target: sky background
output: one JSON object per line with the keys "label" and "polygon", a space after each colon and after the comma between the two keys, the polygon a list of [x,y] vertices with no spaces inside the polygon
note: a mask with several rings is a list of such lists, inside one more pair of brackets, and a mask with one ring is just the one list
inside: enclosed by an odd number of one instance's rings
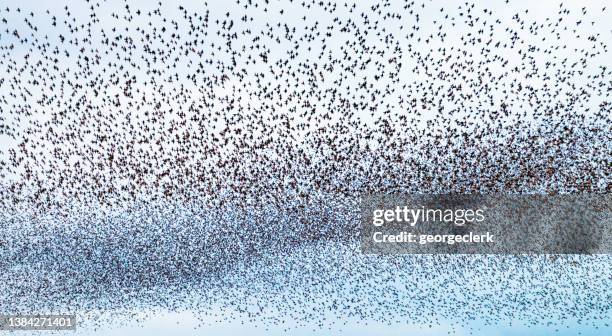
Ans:
{"label": "sky background", "polygon": [[[336,319],[337,324],[348,323],[343,329],[321,330],[312,325],[302,326],[294,325],[289,333],[279,327],[268,330],[260,325],[225,320],[220,316],[221,321],[209,320],[207,325],[194,331],[193,327],[202,322],[194,318],[192,312],[163,312],[157,312],[155,318],[148,318],[143,324],[122,326],[110,324],[97,331],[90,328],[81,329],[76,333],[86,335],[242,335],[247,334],[251,336],[277,334],[306,335],[374,335],[449,335],[449,322],[442,320],[439,325],[433,327],[401,323],[390,325],[369,321],[366,327],[357,319],[338,319],[330,315],[330,320]],[[520,321],[503,321],[503,325],[487,326],[484,315],[482,320],[475,320],[467,327],[456,326],[454,330],[456,335],[576,335],[578,330],[583,335],[612,335],[612,315],[605,321],[599,321],[597,327],[581,324],[574,320],[559,320],[542,321],[536,326],[526,326]],[[57,16],[59,21],[63,20],[64,6],[68,5],[72,20],[86,19],[88,14],[87,7],[97,2],[73,1],[45,1],[21,0],[0,2],[0,9],[6,3],[12,7],[19,6],[23,12],[37,13],[31,22],[39,28],[38,35],[43,36],[51,23],[51,17]],[[559,1],[512,0],[509,5],[502,1],[490,1],[477,3],[476,12],[481,13],[483,8],[488,8],[505,23],[512,26],[513,16],[518,13],[528,22],[535,21],[544,22],[547,17],[554,17],[559,10]],[[609,1],[566,1],[563,6],[578,14],[584,5],[588,5],[588,14],[582,15],[584,23],[581,27],[584,35],[600,34],[600,40],[610,46],[612,41],[612,8],[602,11]],[[447,15],[457,15],[457,7],[463,5],[461,1],[426,1],[418,24],[410,16],[387,26],[390,33],[400,34],[398,27],[404,25],[419,25],[423,39],[435,32],[441,18]],[[33,98],[27,99],[31,109],[35,112],[32,117],[17,121],[2,110],[3,122],[25,130],[31,120],[46,120],[50,111],[44,110],[34,102],[42,94],[32,87]],[[113,13],[124,15],[125,1],[97,1],[100,6],[100,27],[110,32],[118,19],[113,17]],[[27,31],[21,14],[0,11],[2,17],[8,19],[8,24],[1,25],[0,44],[4,46],[15,42],[13,35],[4,33],[5,29],[13,28]],[[162,5],[167,21],[172,21],[172,14],[180,16],[179,6],[184,6],[191,12],[203,12],[202,1],[167,1]],[[232,78],[214,89],[219,97],[242,97],[241,104],[260,104],[245,93],[235,93],[238,81]],[[235,1],[221,1],[209,0],[208,7],[212,18],[222,17],[227,13],[240,13],[241,9]],[[270,13],[265,13],[261,10],[250,13],[256,20],[247,28],[256,31],[265,29],[264,22],[274,21],[275,1],[271,0],[269,5]],[[286,12],[282,22],[293,22],[298,32],[305,29],[301,18],[304,14],[297,5],[301,1],[296,0],[291,6],[284,5]],[[549,57],[577,59],[576,49],[581,49],[588,45],[583,40],[561,38],[563,42],[568,44],[568,48],[557,52]],[[443,41],[434,39],[431,44],[415,43],[414,48],[424,53],[441,46],[460,45],[459,35],[450,34]],[[199,100],[197,85],[180,80],[172,83],[166,83],[163,90],[170,92],[182,84],[192,90],[189,102]],[[308,15],[308,23],[315,19],[324,27],[334,21],[334,16],[319,10],[313,10]],[[150,97],[160,94],[150,85],[142,85],[147,77],[144,71],[130,69],[130,73],[143,78],[137,88]],[[19,64],[29,52],[29,46],[18,44],[7,54]],[[147,11],[157,7],[157,1],[128,1],[133,12],[137,9]],[[0,158],[18,144],[6,136],[0,136]],[[271,59],[276,53],[283,54],[291,45],[276,44],[264,38],[264,42],[271,47]],[[61,24],[48,33],[50,43],[58,43],[62,28],[67,36],[68,28]],[[177,63],[178,73],[189,74],[191,62],[198,62],[197,58],[187,58]],[[525,35],[525,39],[536,45],[547,43],[538,39],[543,36],[553,40],[558,36],[548,35],[545,28],[537,38]],[[331,52],[340,54],[341,37],[335,37],[327,41]],[[359,17],[358,13],[379,1],[358,1],[354,16]],[[425,83],[429,80],[426,75],[403,72],[410,79]],[[333,87],[333,79],[344,74],[339,68],[329,79],[320,85]],[[610,53],[599,56],[591,61],[610,65]],[[318,51],[304,52],[297,56],[305,60],[318,56]],[[508,55],[511,62],[507,68],[520,64],[520,55]],[[68,68],[76,66],[74,58],[59,63],[61,67]],[[0,87],[0,91],[5,95],[10,89],[8,79]],[[573,274],[566,280],[572,283],[571,277],[597,277],[592,274]],[[601,101],[597,96],[590,100],[591,107],[597,107]],[[129,24],[134,29],[147,22],[135,20]],[[256,64],[251,69],[251,74],[256,73],[259,66],[263,72],[266,65]],[[525,78],[524,83],[537,87],[543,84]],[[211,133],[220,130],[224,125],[210,124]],[[115,55],[103,55],[103,62],[113,62]],[[369,70],[358,75],[372,78],[375,73]],[[221,43],[221,39],[209,36],[208,43]],[[239,38],[235,42],[236,47],[250,42]],[[503,73],[505,68],[492,66],[492,72]],[[373,121],[369,115],[358,116],[366,123]],[[479,61],[479,50],[473,48],[473,59]],[[423,128],[428,118],[434,117],[425,113],[421,122]],[[227,58],[227,53],[218,50],[216,57]],[[458,21],[455,30],[469,29]],[[369,36],[369,43],[377,45],[377,37]],[[21,106],[25,103],[15,99],[8,103]],[[1,73],[9,65],[3,60],[0,66]],[[77,48],[66,46],[65,51],[75,53]],[[391,2],[389,11],[402,2]],[[77,94],[92,95],[86,88]],[[157,17],[158,24],[171,26],[171,22],[164,23]],[[412,281],[423,281],[422,286],[428,286],[425,280],[416,278]],[[296,134],[296,143],[302,139],[303,134]],[[441,290],[432,282],[431,291]],[[406,58],[404,66],[409,67],[411,60]],[[496,31],[496,35],[504,36],[505,31]],[[92,46],[104,51],[104,45]],[[558,330],[557,324],[562,322],[564,326]],[[272,87],[276,85],[273,80],[267,85]],[[182,106],[170,106],[178,111]],[[29,63],[35,63],[36,59],[29,58]],[[21,80],[29,80],[27,73]],[[169,113],[168,120],[176,117]],[[345,3],[341,1],[337,4],[341,7]],[[571,88],[565,88],[566,92],[571,92]],[[576,22],[568,22],[569,27]],[[209,70],[216,71],[212,65]],[[113,111],[102,111],[109,114]]]}

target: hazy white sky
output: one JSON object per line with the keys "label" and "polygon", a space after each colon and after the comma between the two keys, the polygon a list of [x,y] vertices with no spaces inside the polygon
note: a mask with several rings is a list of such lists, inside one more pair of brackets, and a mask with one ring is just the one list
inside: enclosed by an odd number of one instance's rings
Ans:
{"label": "hazy white sky", "polygon": [[[59,71],[50,70],[47,76],[43,65],[14,77],[5,76],[0,83],[0,122],[23,133],[30,128],[37,130],[56,113],[67,112],[53,127],[58,139],[72,132],[68,127],[78,125],[79,135],[83,136],[83,146],[42,143],[36,150],[49,164],[40,170],[69,169],[92,149],[105,159],[111,150],[123,151],[116,143],[132,138],[135,149],[159,155],[155,140],[141,145],[142,137],[110,123],[121,124],[130,115],[132,124],[147,111],[130,108],[128,104],[142,100],[158,103],[163,115],[148,135],[179,154],[183,150],[179,143],[168,143],[163,133],[179,120],[178,111],[185,112],[187,121],[193,114],[215,113],[233,99],[235,109],[221,112],[231,121],[207,119],[206,140],[226,129],[246,129],[257,138],[279,139],[308,153],[329,150],[307,143],[307,132],[328,126],[338,120],[339,97],[368,108],[355,108],[351,118],[372,129],[387,110],[391,128],[400,129],[399,117],[409,116],[413,130],[396,132],[401,138],[423,130],[459,129],[468,133],[480,124],[487,113],[500,110],[506,99],[513,102],[510,115],[495,121],[511,125],[521,115],[522,127],[536,127],[550,121],[533,118],[543,110],[567,104],[578,95],[591,76],[602,73],[601,65],[607,66],[605,76],[610,76],[612,66],[609,51],[599,46],[612,43],[612,9],[603,10],[607,1],[534,1],[485,1],[467,5],[459,1],[416,1],[413,6],[418,14],[395,16],[409,1],[377,1],[337,2],[337,11],[330,13],[315,5],[306,11],[299,1],[272,1],[255,9],[243,10],[244,1],[163,1],[160,16],[154,13],[159,6],[156,1],[58,1],[44,2],[26,0],[9,3],[11,11],[1,10],[0,16],[8,21],[0,24],[0,72],[38,63],[44,59],[31,43],[46,41],[48,50],[57,49]],[[360,38],[365,42],[355,49],[373,60],[364,67],[363,60],[337,64],[312,84],[306,74],[294,79],[287,72],[279,74],[278,60],[285,60],[291,51],[297,54],[289,63],[293,71],[321,66],[327,59],[345,59],[355,52],[350,45]],[[144,33],[164,35],[178,34],[181,42],[198,41],[190,54],[181,54],[176,46],[142,40]],[[579,97],[585,108],[573,108],[578,113],[592,114],[610,95],[608,88],[589,88],[590,97]],[[493,48],[484,53],[481,46],[464,45],[463,40],[477,37],[509,45],[514,35],[518,44],[513,48]],[[193,18],[209,15],[209,25],[204,36],[189,35],[189,22],[183,11]],[[490,75],[482,78],[478,71],[461,70],[466,79],[448,77],[453,59],[466,68],[486,65]],[[294,123],[307,123],[306,128],[268,133],[262,125],[280,125],[287,116],[295,117]],[[318,117],[330,112],[331,118],[308,123],[300,114],[312,114],[301,98],[314,88],[322,93],[310,95],[309,102]],[[0,159],[7,159],[9,150],[20,151],[18,141],[0,134]],[[580,64],[571,79],[560,84],[556,77],[564,59],[567,64]],[[237,68],[244,76],[221,70],[217,66],[231,64],[232,51],[242,55]],[[245,66],[244,61],[255,43],[270,60],[266,64],[256,56],[253,62]],[[220,27],[231,22],[237,35],[228,50]],[[100,64],[83,73],[77,55],[99,58]],[[209,83],[186,80],[201,64],[206,79],[225,78]],[[146,68],[147,48],[169,57],[164,63],[158,61]],[[390,78],[389,55],[396,55],[402,64],[395,79]],[[340,31],[341,24],[350,20],[365,32],[369,24],[369,34]],[[105,118],[88,118],[82,114],[83,104],[92,105]],[[359,132],[351,126],[335,132],[339,139],[352,139]],[[531,76],[524,51],[532,50],[538,76]],[[589,67],[580,72],[584,50],[601,52],[589,61]],[[553,98],[527,94],[545,87],[556,86]],[[285,34],[312,39],[309,43],[275,39]],[[271,100],[257,97],[264,92],[270,92],[279,86],[288,90],[287,94],[275,92]],[[94,144],[93,138],[100,133],[120,140]],[[185,165],[201,165],[199,155],[189,152]],[[90,81],[108,85],[104,94],[96,95]],[[453,101],[443,94],[450,91],[470,98]],[[123,92],[131,78],[137,79],[130,87],[134,97],[124,97]],[[96,8],[96,21],[89,32],[90,13],[89,6]],[[218,152],[231,153],[237,149],[231,141]],[[52,159],[53,149],[59,149],[68,160]],[[53,104],[39,103],[43,95],[56,96]],[[102,42],[107,38],[118,43],[115,51]],[[27,98],[9,96],[25,90],[31,93]],[[380,138],[368,140],[371,148],[379,148]],[[110,108],[117,93],[122,108]],[[178,133],[193,129],[202,131],[188,122]],[[530,89],[519,92],[513,88],[516,82]],[[428,64],[443,60],[433,73]],[[22,44],[12,31],[29,40]],[[470,78],[476,81],[477,85],[464,85]],[[151,162],[157,173],[164,168]],[[151,74],[148,70],[161,70],[163,74]],[[413,99],[426,102],[410,106]],[[335,98],[329,93],[330,89],[338,90]],[[29,28],[23,17],[38,29]],[[394,47],[402,48],[402,53],[394,53]],[[77,88],[66,81],[83,85]],[[58,25],[51,26],[55,16]],[[538,105],[538,99],[549,101]],[[131,53],[132,61],[124,59]],[[83,42],[88,37],[91,45]]]}

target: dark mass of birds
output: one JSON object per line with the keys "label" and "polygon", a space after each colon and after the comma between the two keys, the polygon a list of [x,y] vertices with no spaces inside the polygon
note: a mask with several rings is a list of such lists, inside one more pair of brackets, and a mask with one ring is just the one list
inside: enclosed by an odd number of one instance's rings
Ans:
{"label": "dark mass of birds", "polygon": [[366,256],[359,252],[359,197],[384,193],[607,193],[611,192],[612,124],[611,14],[607,8],[560,3],[539,14],[509,2],[485,5],[477,2],[395,1],[244,0],[176,3],[86,0],[46,9],[41,5],[0,2],[0,313],[42,311],[109,312],[147,308],[184,309],[264,324],[310,323],[318,328],[330,328],[330,315],[389,323],[412,322],[436,327],[444,318],[459,326],[479,317],[493,324],[511,319],[536,324],[548,319],[561,323],[571,318],[609,329],[612,276],[609,256]]}

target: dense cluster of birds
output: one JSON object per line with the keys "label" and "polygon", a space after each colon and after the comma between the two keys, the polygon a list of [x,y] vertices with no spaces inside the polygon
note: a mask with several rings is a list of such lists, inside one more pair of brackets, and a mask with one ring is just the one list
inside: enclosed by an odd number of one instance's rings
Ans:
{"label": "dense cluster of birds", "polygon": [[217,309],[236,313],[238,319],[285,325],[290,318],[329,328],[329,313],[391,323],[409,321],[435,326],[447,318],[460,325],[483,315],[490,322],[516,319],[530,323],[574,317],[601,327],[610,320],[610,257],[412,256],[372,257],[359,252],[359,203],[361,196],[380,193],[607,193],[611,192],[612,112],[611,13],[606,7],[560,3],[539,11],[508,2],[485,6],[477,2],[401,1],[237,0],[229,2],[148,2],[86,0],[50,8],[26,2],[0,5],[0,227],[0,311],[64,310],[105,312],[144,308],[191,309],[206,315]]}

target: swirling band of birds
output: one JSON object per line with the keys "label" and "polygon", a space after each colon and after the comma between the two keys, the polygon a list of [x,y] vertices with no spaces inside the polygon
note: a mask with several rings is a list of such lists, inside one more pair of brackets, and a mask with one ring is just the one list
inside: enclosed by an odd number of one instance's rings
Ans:
{"label": "swirling band of birds", "polygon": [[[602,4],[503,2],[402,1],[348,2],[317,1],[147,2],[84,0],[47,4],[2,2],[0,13],[0,175],[0,254],[2,261],[0,307],[12,312],[60,309],[109,311],[142,307],[193,308],[206,314],[208,305],[220,306],[247,317],[280,323],[283,314],[314,318],[325,326],[325,312],[384,320],[435,321],[439,317],[462,320],[485,314],[492,321],[508,318],[536,321],[543,316],[579,316],[594,322],[610,317],[610,257],[469,257],[369,257],[358,254],[356,208],[361,194],[375,193],[610,193],[610,40],[610,11]],[[315,312],[291,308],[300,300],[320,304]],[[447,288],[453,295],[434,294],[434,288]],[[503,284],[514,296],[498,294]],[[480,299],[468,304],[468,292]]]}

